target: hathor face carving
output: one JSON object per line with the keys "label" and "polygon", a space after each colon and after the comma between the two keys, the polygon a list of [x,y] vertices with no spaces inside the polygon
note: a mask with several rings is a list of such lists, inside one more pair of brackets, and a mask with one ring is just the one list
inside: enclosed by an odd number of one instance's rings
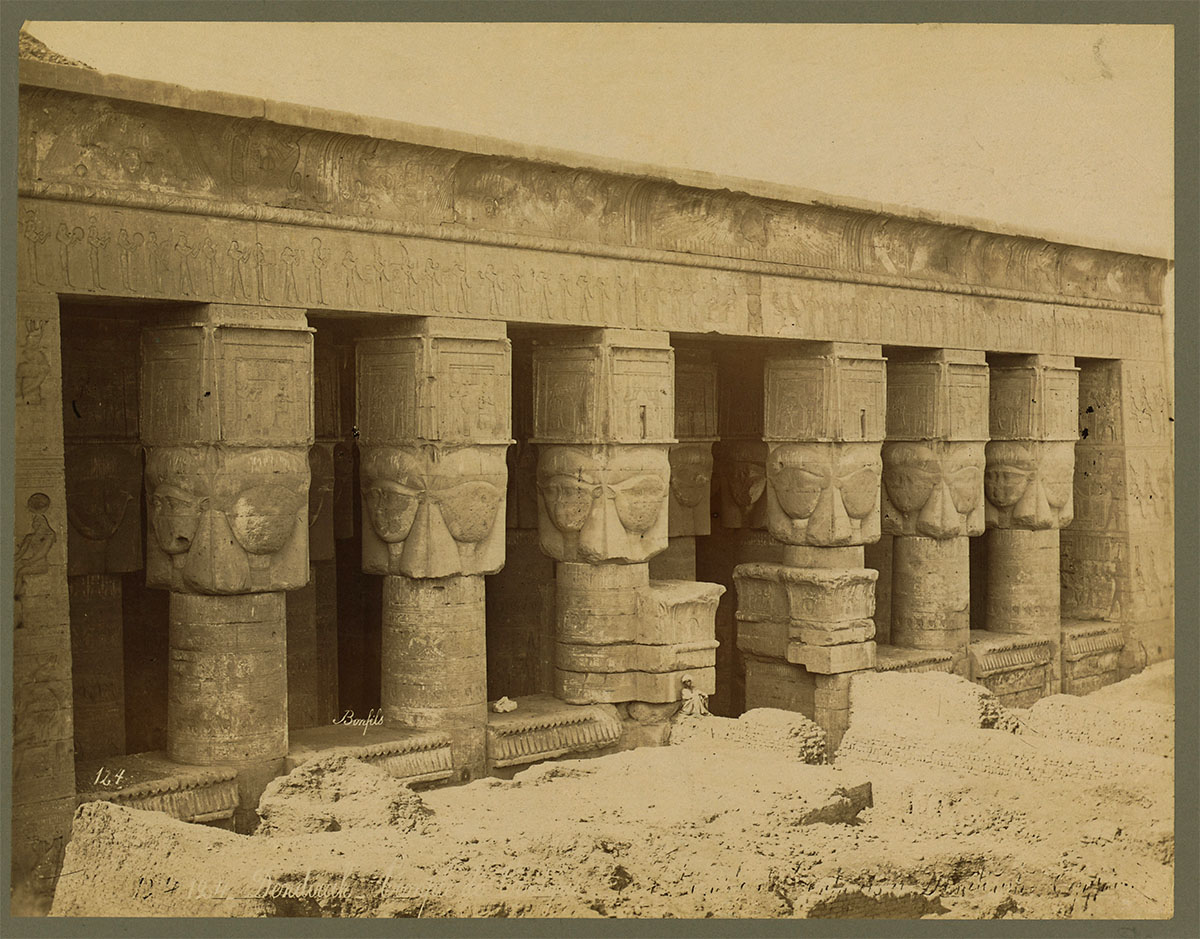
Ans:
{"label": "hathor face carving", "polygon": [[403,574],[411,577],[432,578],[463,574],[495,573],[502,567],[504,558],[504,526],[502,522],[507,474],[504,445],[444,449],[426,446],[363,448],[363,505],[370,527],[364,529],[363,568],[369,573]]}
{"label": "hathor face carving", "polygon": [[141,474],[140,460],[131,452],[115,446],[110,448],[88,447],[75,447],[67,463],[68,483],[67,514],[72,528],[87,540],[104,543],[114,537],[140,492]]}
{"label": "hathor face carving", "polygon": [[984,465],[984,442],[939,442],[885,443],[883,447],[883,530],[891,534],[924,536],[938,539],[982,534],[984,527],[983,487]]}
{"label": "hathor face carving", "polygon": [[665,447],[615,446],[593,448],[560,446],[544,447],[538,465],[539,525],[542,549],[557,560],[598,562],[612,559],[639,563],[667,548],[667,496],[671,469]]}
{"label": "hathor face carving", "polygon": [[1068,526],[1073,517],[1074,444],[1070,441],[991,441],[986,446],[986,466],[984,484],[986,499],[986,522],[988,527],[1041,530]]}
{"label": "hathor face carving", "polygon": [[880,443],[804,443],[775,445],[767,462],[767,511],[770,531],[778,539],[788,544],[822,546],[860,545],[877,540],[880,533]]}
{"label": "hathor face carving", "polygon": [[669,536],[701,535],[710,533],[712,474],[713,468],[712,445],[706,441],[682,443],[670,446],[669,459],[671,472],[668,523]]}
{"label": "hathor face carving", "polygon": [[296,589],[308,581],[307,514],[308,461],[306,452],[277,449],[225,450],[215,447],[155,448],[148,451],[146,470],[148,519],[153,538],[148,539],[147,583],[184,593],[231,594]]}
{"label": "hathor face carving", "polygon": [[766,463],[768,446],[760,440],[722,441],[714,444],[715,467],[720,518],[722,526],[728,528],[764,528],[766,523],[764,495],[766,487]]}

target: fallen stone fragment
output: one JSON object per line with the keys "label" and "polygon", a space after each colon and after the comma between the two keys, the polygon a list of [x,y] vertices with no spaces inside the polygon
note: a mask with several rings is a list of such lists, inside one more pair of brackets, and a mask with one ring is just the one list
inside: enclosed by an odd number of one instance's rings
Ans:
{"label": "fallen stone fragment", "polygon": [[262,822],[255,835],[261,838],[358,828],[391,827],[406,831],[421,827],[432,813],[417,794],[382,770],[348,756],[336,755],[307,761],[288,774],[274,779],[265,790],[257,809]]}

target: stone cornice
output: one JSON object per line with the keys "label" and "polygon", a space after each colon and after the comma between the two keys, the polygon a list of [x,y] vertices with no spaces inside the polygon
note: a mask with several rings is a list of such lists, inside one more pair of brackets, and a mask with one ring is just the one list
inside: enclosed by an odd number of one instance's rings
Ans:
{"label": "stone cornice", "polygon": [[[843,208],[786,202],[733,192],[684,186],[666,180],[617,174],[276,123],[253,115],[252,99],[235,99],[243,116],[181,110],[200,94],[162,85],[171,107],[25,85],[22,90],[19,185],[22,195],[203,215],[759,273],[1158,313],[1168,261]],[[34,63],[26,72],[35,78],[39,70],[76,71]]]}

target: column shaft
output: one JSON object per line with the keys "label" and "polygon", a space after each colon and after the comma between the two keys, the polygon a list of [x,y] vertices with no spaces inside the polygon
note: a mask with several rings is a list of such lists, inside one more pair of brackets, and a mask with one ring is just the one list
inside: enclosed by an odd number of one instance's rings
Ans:
{"label": "column shaft", "polygon": [[456,761],[473,774],[482,772],[485,750],[487,664],[486,658],[484,578],[478,574],[429,579],[392,576],[384,577],[382,657],[382,707],[385,720],[416,728],[444,730],[450,733]]}
{"label": "column shaft", "polygon": [[970,636],[969,602],[970,594],[969,543],[966,538],[937,539],[918,536],[896,536],[893,540],[891,598],[891,640],[897,646],[925,650],[952,651],[951,671],[967,677],[969,669],[968,651]]}

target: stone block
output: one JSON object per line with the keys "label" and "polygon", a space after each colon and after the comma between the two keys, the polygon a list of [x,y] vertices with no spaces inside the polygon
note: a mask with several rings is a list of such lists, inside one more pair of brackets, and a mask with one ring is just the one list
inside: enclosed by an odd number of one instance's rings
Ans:
{"label": "stone block", "polygon": [[534,442],[541,444],[591,443],[664,444],[674,443],[674,358],[667,333],[633,330],[601,329],[584,331],[557,339],[551,344],[535,345],[533,355],[534,411]]}
{"label": "stone block", "polygon": [[77,804],[105,801],[141,810],[162,812],[181,821],[216,825],[221,828],[230,825],[238,804],[237,771],[231,766],[187,766],[170,760],[163,751],[109,756],[102,760],[82,760],[76,762]]}
{"label": "stone block", "polygon": [[689,642],[650,645],[634,643],[629,644],[585,645],[556,643],[556,663],[558,668],[566,671],[602,673],[646,672],[659,673],[709,667],[715,665],[715,652],[719,643],[714,639]]}
{"label": "stone block", "polygon": [[516,697],[517,709],[504,714],[490,713],[487,732],[487,757],[489,766],[517,766],[553,758],[590,752],[611,746],[620,740],[627,724],[636,722],[622,721],[615,707],[609,704],[577,705],[567,704],[547,694]]}
{"label": "stone block", "polygon": [[879,347],[829,343],[819,346],[815,355],[768,356],[765,363],[764,439],[768,441],[882,441],[885,433],[885,362],[879,355]]}
{"label": "stone block", "polygon": [[717,584],[677,580],[654,580],[638,590],[638,630],[636,641],[645,644],[673,644],[712,641],[714,617],[718,603],[726,588]]}
{"label": "stone block", "polygon": [[142,331],[141,438],[147,448],[195,446],[205,444],[258,448],[309,446],[314,440],[312,394],[312,331],[304,328],[247,328],[206,325],[158,327]]}
{"label": "stone block", "polygon": [[396,447],[438,442],[448,447],[468,445],[506,445],[511,443],[511,349],[502,322],[478,322],[429,317],[413,319],[406,324],[408,334],[360,339],[357,344],[357,416],[360,446]]}
{"label": "stone block", "polygon": [[834,674],[865,669],[873,669],[876,663],[875,642],[864,642],[844,645],[822,646],[804,645],[794,641],[788,644],[787,661],[792,664],[804,666],[808,671],[822,675]]}
{"label": "stone block", "polygon": [[691,678],[694,689],[701,694],[710,695],[715,691],[715,667],[656,673],[631,671],[620,673],[583,673],[556,669],[556,697],[572,704],[615,703],[630,701],[641,701],[653,703],[666,703],[680,700],[683,677]]}
{"label": "stone block", "polygon": [[358,726],[340,723],[299,730],[291,735],[285,773],[311,760],[343,755],[377,767],[393,778],[412,786],[426,785],[449,780],[455,774],[450,735],[445,733],[375,725]]}

